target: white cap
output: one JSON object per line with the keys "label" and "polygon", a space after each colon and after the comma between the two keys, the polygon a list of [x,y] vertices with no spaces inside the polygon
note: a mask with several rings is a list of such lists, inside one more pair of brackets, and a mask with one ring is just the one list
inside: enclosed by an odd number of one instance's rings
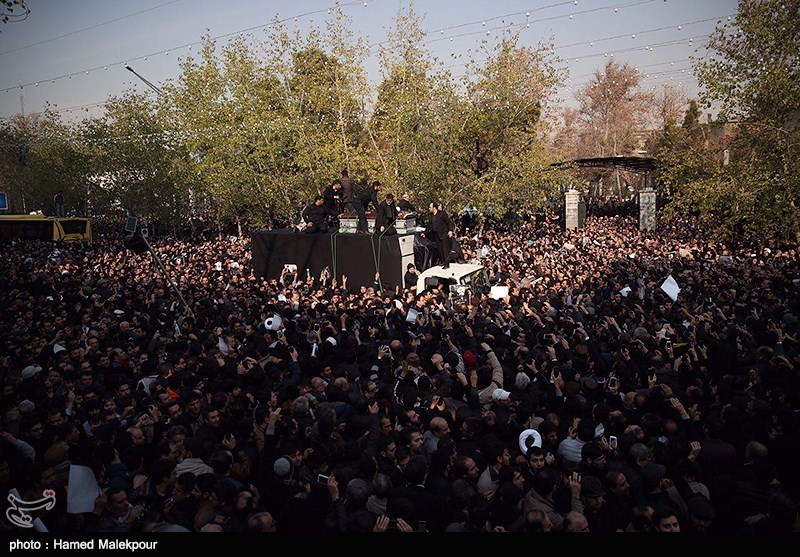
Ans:
{"label": "white cap", "polygon": [[509,399],[511,392],[498,388],[492,392],[492,398],[494,401],[505,400]]}
{"label": "white cap", "polygon": [[282,323],[282,319],[279,315],[275,314],[273,316],[266,319],[264,323],[267,330],[278,330]]}
{"label": "white cap", "polygon": [[540,434],[537,430],[533,429],[527,429],[522,432],[519,437],[519,446],[522,453],[526,456],[528,449],[527,439],[530,437],[534,438],[531,446],[538,447],[542,447],[542,438]]}
{"label": "white cap", "polygon": [[30,378],[41,371],[42,371],[42,367],[37,365],[29,365],[22,370],[21,374],[24,379]]}

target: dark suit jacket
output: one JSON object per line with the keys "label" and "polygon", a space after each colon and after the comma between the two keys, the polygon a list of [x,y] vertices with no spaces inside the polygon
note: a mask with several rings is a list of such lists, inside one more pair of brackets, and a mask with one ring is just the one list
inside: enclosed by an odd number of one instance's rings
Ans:
{"label": "dark suit jacket", "polygon": [[452,221],[445,211],[438,211],[435,215],[431,214],[429,223],[427,229],[429,231],[433,231],[437,238],[441,239],[447,236],[448,232],[452,231],[453,229]]}
{"label": "dark suit jacket", "polygon": [[385,200],[378,205],[375,226],[375,232],[380,234],[382,226],[386,227],[389,234],[395,233],[394,226],[398,212],[396,203],[388,204]]}

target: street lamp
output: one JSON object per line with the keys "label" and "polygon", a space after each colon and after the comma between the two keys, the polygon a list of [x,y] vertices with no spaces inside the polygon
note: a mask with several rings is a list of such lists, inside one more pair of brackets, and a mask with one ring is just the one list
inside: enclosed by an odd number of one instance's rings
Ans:
{"label": "street lamp", "polygon": [[147,85],[159,94],[162,94],[162,90],[156,86],[148,80],[139,74],[130,66],[126,64],[124,68],[131,72]]}

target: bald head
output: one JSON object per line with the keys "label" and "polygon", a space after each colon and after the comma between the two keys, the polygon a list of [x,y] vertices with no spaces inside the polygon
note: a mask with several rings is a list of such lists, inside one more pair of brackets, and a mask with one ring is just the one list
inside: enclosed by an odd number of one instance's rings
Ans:
{"label": "bald head", "polygon": [[589,532],[589,526],[586,517],[581,513],[574,511],[569,511],[564,517],[563,526],[564,532]]}
{"label": "bald head", "polygon": [[260,512],[250,516],[247,522],[246,531],[255,532],[275,532],[275,524],[272,515],[268,512]]}
{"label": "bald head", "polygon": [[433,434],[438,437],[441,437],[445,435],[449,432],[449,427],[447,422],[444,418],[436,417],[431,420],[430,424],[430,428]]}
{"label": "bald head", "polygon": [[767,447],[763,444],[757,441],[750,441],[746,447],[746,453],[750,461],[761,460],[766,459],[769,455],[769,451]]}

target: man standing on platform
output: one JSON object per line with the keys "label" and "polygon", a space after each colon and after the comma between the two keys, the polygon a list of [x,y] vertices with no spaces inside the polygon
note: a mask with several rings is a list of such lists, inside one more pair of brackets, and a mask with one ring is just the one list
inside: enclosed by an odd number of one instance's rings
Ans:
{"label": "man standing on platform", "polygon": [[353,205],[355,194],[355,183],[349,176],[348,172],[346,169],[342,171],[342,176],[340,180],[342,188],[341,193],[342,207],[342,211],[350,211],[354,210]]}
{"label": "man standing on platform", "polygon": [[445,211],[441,209],[438,203],[434,202],[429,204],[430,217],[430,221],[425,233],[433,233],[436,237],[429,239],[437,241],[440,257],[441,264],[444,269],[449,268],[450,258],[450,254],[452,247],[452,239],[454,235],[452,221]]}
{"label": "man standing on platform", "polygon": [[381,234],[392,235],[397,233],[395,228],[395,224],[398,214],[398,209],[394,202],[394,197],[392,193],[387,193],[385,200],[378,205],[375,226],[375,234]]}
{"label": "man standing on platform", "polygon": [[371,186],[367,187],[354,197],[353,204],[355,210],[358,215],[357,231],[360,233],[368,233],[367,221],[365,212],[371,202],[376,209],[379,205],[377,194],[381,189],[381,185],[379,181],[374,181]]}
{"label": "man standing on platform", "polygon": [[63,193],[60,189],[54,196],[54,201],[56,212],[56,217],[66,217],[65,205]]}
{"label": "man standing on platform", "polygon": [[323,192],[324,203],[326,208],[332,215],[337,216],[343,212],[342,193],[342,186],[341,181],[337,179],[332,182]]}
{"label": "man standing on platform", "polygon": [[404,193],[401,199],[398,203],[398,209],[404,212],[413,213],[417,211],[410,201],[410,197],[409,193]]}
{"label": "man standing on platform", "polygon": [[307,205],[303,212],[302,216],[305,223],[304,232],[310,234],[327,232],[327,217],[329,213],[327,209],[324,205],[324,200],[321,195],[317,195],[313,203]]}

